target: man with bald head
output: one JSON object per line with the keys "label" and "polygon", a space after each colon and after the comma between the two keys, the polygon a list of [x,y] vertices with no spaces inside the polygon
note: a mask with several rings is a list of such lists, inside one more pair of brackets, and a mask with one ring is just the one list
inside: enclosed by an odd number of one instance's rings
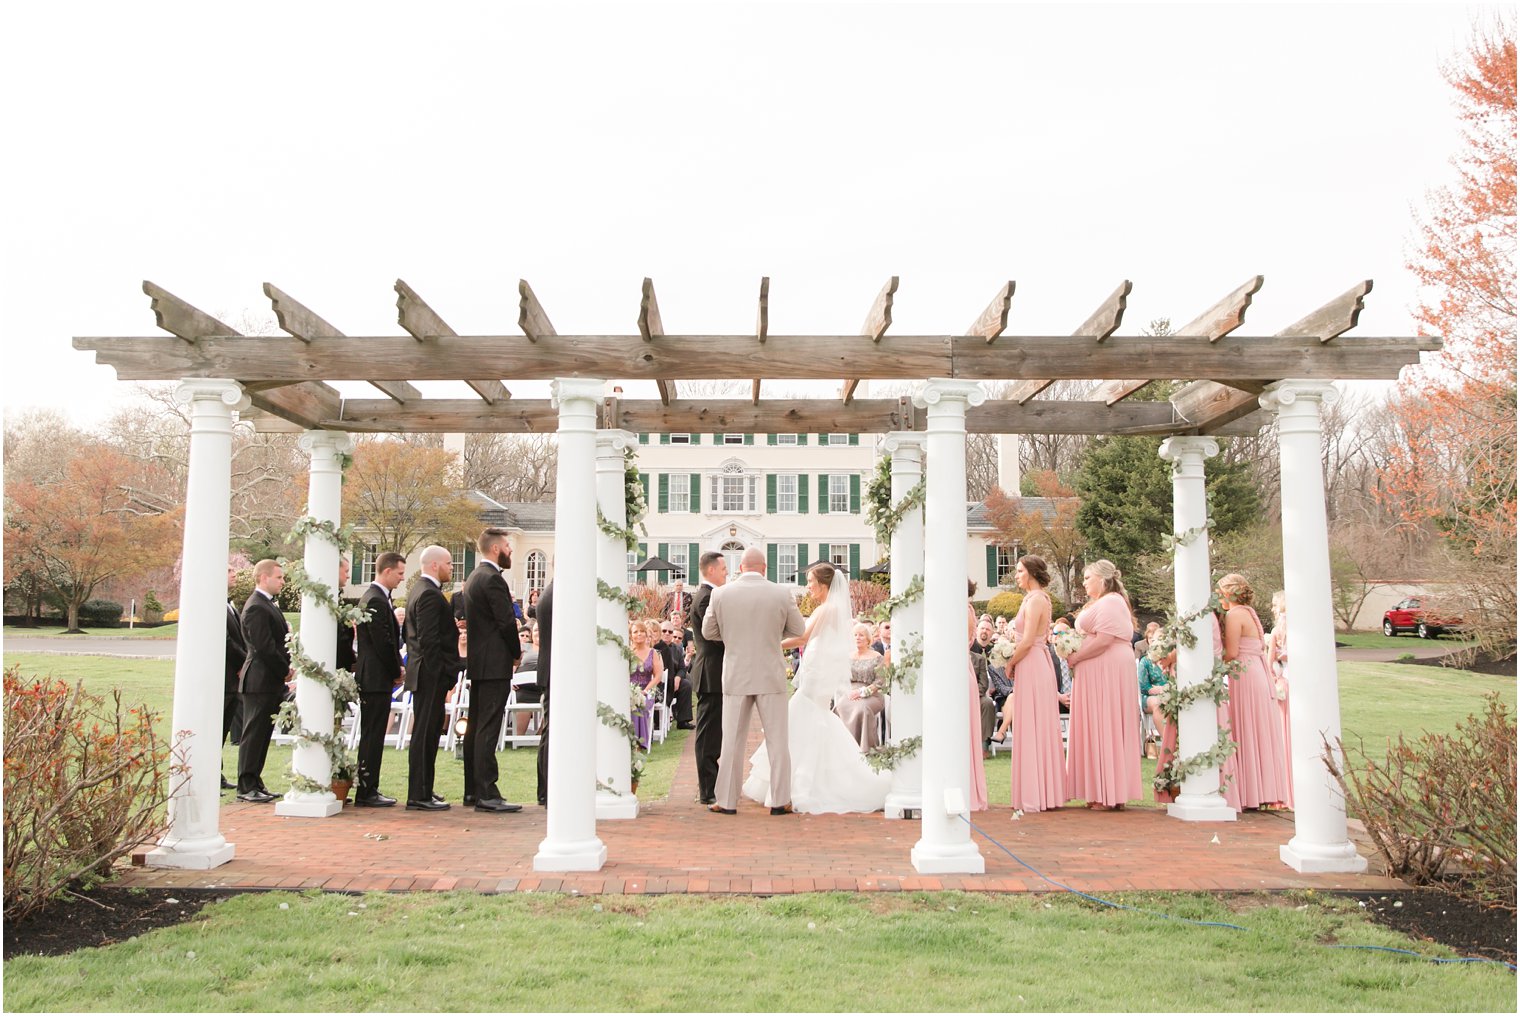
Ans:
{"label": "man with bald head", "polygon": [[785,668],[780,649],[783,638],[802,636],[806,627],[791,591],[766,580],[766,556],[759,547],[751,547],[742,554],[738,579],[714,590],[701,627],[705,639],[723,641],[723,740],[712,812],[735,815],[743,776],[743,751],[748,734],[752,709],[759,713],[770,766],[769,801],[772,816],[791,813],[791,765],[788,735],[788,702]]}
{"label": "man with bald head", "polygon": [[413,587],[405,622],[407,649],[405,685],[413,693],[414,725],[410,747],[407,810],[446,811],[450,806],[434,793],[435,765],[446,698],[465,666],[459,652],[459,634],[452,609],[442,593],[442,586],[452,581],[452,560],[449,551],[439,545],[426,546],[420,556],[421,577]]}

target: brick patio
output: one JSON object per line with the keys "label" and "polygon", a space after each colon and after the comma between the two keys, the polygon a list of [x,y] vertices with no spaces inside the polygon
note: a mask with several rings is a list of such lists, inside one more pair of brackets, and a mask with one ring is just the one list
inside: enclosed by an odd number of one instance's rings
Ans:
{"label": "brick patio", "polygon": [[[545,831],[545,810],[531,805],[516,815],[493,815],[459,807],[440,813],[345,808],[340,815],[322,820],[277,817],[271,807],[233,803],[222,807],[221,832],[236,845],[236,859],[208,873],[134,867],[122,880],[127,885],[199,888],[317,888],[331,890],[625,893],[778,894],[831,890],[882,891],[954,889],[999,892],[1047,891],[1053,888],[976,832],[987,874],[925,877],[914,872],[908,853],[920,834],[917,821],[887,821],[879,815],[770,816],[767,810],[746,800],[735,817],[713,815],[697,802],[692,740],[688,738],[669,799],[644,803],[638,820],[598,823],[610,859],[600,873],[535,873],[531,862]],[[1300,875],[1278,861],[1278,847],[1292,836],[1291,815],[1249,812],[1232,824],[1193,824],[1170,819],[1159,808],[1104,813],[1073,807],[1014,819],[1010,807],[996,806],[972,817],[979,827],[1047,876],[1082,891],[1183,890],[1390,889],[1402,884],[1376,875]]]}

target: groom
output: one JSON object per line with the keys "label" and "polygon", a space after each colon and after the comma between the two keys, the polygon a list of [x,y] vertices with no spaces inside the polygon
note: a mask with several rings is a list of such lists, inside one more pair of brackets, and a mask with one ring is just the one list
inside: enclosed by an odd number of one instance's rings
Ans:
{"label": "groom", "polygon": [[723,641],[723,741],[712,812],[735,815],[742,781],[743,754],[752,708],[758,710],[770,765],[770,809],[772,816],[791,813],[791,766],[788,735],[788,696],[780,643],[784,638],[802,636],[806,627],[791,591],[766,580],[766,555],[760,548],[750,547],[741,557],[739,578],[712,592],[710,605],[701,625],[703,638]]}

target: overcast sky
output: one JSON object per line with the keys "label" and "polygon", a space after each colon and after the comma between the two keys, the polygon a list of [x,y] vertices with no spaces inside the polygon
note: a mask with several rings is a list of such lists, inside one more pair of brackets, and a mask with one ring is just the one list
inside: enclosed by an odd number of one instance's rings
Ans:
{"label": "overcast sky", "polygon": [[[1492,9],[1459,5],[952,6],[293,4],[11,4],[0,59],[6,102],[4,412],[48,404],[94,424],[133,389],[70,344],[72,335],[156,335],[142,279],[230,320],[272,317],[259,285],[271,281],[350,334],[397,334],[393,280],[404,278],[461,334],[517,334],[517,279],[529,279],[560,333],[635,333],[641,278],[652,276],[669,333],[750,333],[760,277],[769,274],[771,333],[854,333],[886,278],[900,275],[893,332],[961,333],[1007,278],[1018,282],[1009,331],[1054,335],[1072,330],[1125,278],[1135,282],[1123,334],[1165,315],[1182,324],[1256,272],[1267,276],[1242,334],[1271,334],[1366,277],[1376,280],[1359,334],[1413,335],[1414,282],[1403,267],[1414,205],[1446,179],[1458,129],[1440,69]],[[467,394],[461,383],[418,384],[425,394]],[[360,383],[337,386],[349,396],[373,393]],[[543,389],[507,380],[518,396]]]}

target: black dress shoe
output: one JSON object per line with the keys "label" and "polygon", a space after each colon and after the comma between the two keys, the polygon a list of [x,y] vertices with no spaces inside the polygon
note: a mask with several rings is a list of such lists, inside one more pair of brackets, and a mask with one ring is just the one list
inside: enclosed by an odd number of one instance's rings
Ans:
{"label": "black dress shoe", "polygon": [[467,794],[463,796],[462,801],[463,805],[468,806],[472,806],[477,803],[477,799],[475,795]]}
{"label": "black dress shoe", "polygon": [[225,777],[221,777],[220,782],[220,790],[234,790],[237,788],[235,784],[225,779]]}
{"label": "black dress shoe", "polygon": [[722,807],[716,803],[712,803],[708,810],[713,813],[728,815],[737,815],[737,810]]}
{"label": "black dress shoe", "polygon": [[677,723],[677,729],[682,730],[695,730],[695,723]]}
{"label": "black dress shoe", "polygon": [[444,798],[437,794],[435,793],[430,795],[430,800],[436,803],[447,803]]}
{"label": "black dress shoe", "polygon": [[700,795],[694,799],[697,803],[710,806],[716,803],[715,797],[704,796]]}
{"label": "black dress shoe", "polygon": [[770,814],[773,816],[785,815],[794,813],[793,808],[791,804],[780,806],[775,806],[770,808]]}
{"label": "black dress shoe", "polygon": [[501,798],[496,798],[485,798],[476,802],[474,810],[501,813],[512,813],[521,811],[522,805],[510,803]]}
{"label": "black dress shoe", "polygon": [[393,806],[397,803],[396,799],[387,796],[377,792],[366,796],[355,796],[355,807],[388,807]]}
{"label": "black dress shoe", "polygon": [[422,801],[408,800],[405,806],[405,810],[438,811],[449,810],[451,806],[446,802],[435,800]]}
{"label": "black dress shoe", "polygon": [[264,790],[256,790],[246,793],[238,793],[237,800],[249,803],[267,803],[277,800],[276,796]]}

